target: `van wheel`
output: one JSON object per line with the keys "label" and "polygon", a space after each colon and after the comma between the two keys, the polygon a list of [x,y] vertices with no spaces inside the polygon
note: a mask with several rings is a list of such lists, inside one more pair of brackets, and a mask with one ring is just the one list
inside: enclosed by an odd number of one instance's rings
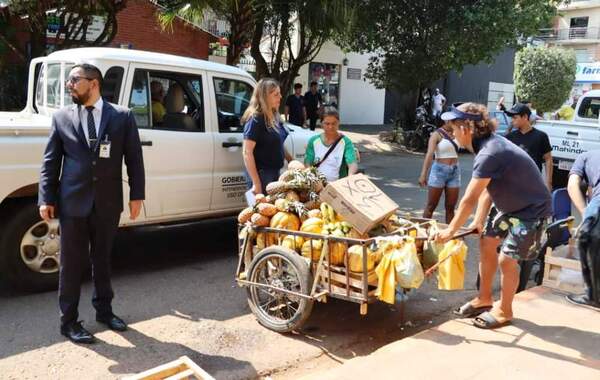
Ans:
{"label": "van wheel", "polygon": [[33,291],[43,291],[56,289],[58,282],[60,247],[60,231],[58,219],[54,219],[49,222],[45,222],[40,218],[37,204],[32,200],[15,202],[11,207],[10,218],[5,220],[4,227],[0,233],[0,277],[7,279],[10,285],[22,290]]}

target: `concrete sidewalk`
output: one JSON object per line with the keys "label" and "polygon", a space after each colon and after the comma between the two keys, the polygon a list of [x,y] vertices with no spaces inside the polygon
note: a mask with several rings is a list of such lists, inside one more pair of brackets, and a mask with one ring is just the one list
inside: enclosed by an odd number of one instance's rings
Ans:
{"label": "concrete sidewalk", "polygon": [[469,319],[455,319],[413,336],[390,344],[365,357],[353,359],[330,371],[311,376],[306,379],[421,379],[511,379],[596,379],[600,379],[600,313],[569,304],[562,295],[538,286],[517,295],[514,306],[516,318],[512,325],[495,330],[484,330],[474,327]]}

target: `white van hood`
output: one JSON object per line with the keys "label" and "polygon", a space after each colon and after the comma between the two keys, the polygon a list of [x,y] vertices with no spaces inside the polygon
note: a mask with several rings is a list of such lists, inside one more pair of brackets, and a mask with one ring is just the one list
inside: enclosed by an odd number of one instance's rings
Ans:
{"label": "white van hood", "polygon": [[24,111],[20,112],[0,112],[0,133],[4,133],[8,131],[12,133],[14,132],[21,131],[25,133],[30,132],[41,132],[46,134],[51,124],[51,117],[44,115],[34,114]]}

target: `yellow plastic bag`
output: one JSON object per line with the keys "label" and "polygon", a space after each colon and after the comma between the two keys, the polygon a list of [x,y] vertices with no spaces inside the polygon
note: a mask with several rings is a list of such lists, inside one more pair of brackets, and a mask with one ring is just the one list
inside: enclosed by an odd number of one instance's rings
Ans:
{"label": "yellow plastic bag", "polygon": [[438,289],[443,290],[459,290],[464,289],[465,267],[464,263],[466,259],[468,249],[463,240],[453,240],[446,243],[439,254],[439,262],[441,262],[438,268]]}
{"label": "yellow plastic bag", "polygon": [[424,280],[424,274],[416,253],[416,246],[413,240],[409,240],[399,244],[397,243],[393,244],[386,242],[380,243],[383,247],[384,253],[380,263],[377,266],[375,270],[378,277],[378,287],[375,294],[379,300],[392,304],[395,304],[395,294],[396,286],[407,288],[418,288]]}
{"label": "yellow plastic bag", "polygon": [[397,285],[404,289],[419,288],[424,280],[424,274],[423,269],[417,255],[416,246],[414,242],[406,242],[398,251],[398,257],[395,263]]}
{"label": "yellow plastic bag", "polygon": [[395,304],[395,286],[396,282],[395,275],[395,269],[393,263],[392,253],[384,254],[382,259],[375,270],[378,278],[378,286],[375,294],[379,300],[392,304]]}

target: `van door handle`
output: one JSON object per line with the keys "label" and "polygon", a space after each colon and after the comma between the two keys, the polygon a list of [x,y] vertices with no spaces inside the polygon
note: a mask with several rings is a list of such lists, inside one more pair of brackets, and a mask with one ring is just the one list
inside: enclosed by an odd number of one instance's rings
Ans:
{"label": "van door handle", "polygon": [[567,135],[569,135],[578,136],[578,132],[571,131],[567,131]]}
{"label": "van door handle", "polygon": [[222,145],[222,147],[226,148],[233,147],[242,147],[242,142],[223,142]]}
{"label": "van door handle", "polygon": [[153,144],[154,143],[150,140],[143,140],[140,142],[141,146],[152,146]]}

